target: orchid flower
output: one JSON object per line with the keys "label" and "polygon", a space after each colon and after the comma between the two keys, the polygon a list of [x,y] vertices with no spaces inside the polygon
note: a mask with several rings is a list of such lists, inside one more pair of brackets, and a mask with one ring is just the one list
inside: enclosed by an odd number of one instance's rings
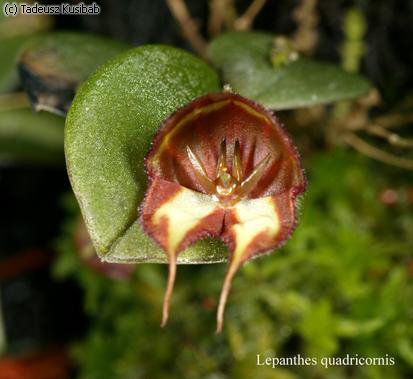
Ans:
{"label": "orchid flower", "polygon": [[145,161],[149,184],[140,212],[140,219],[146,233],[156,241],[166,253],[169,263],[169,274],[163,307],[162,327],[167,322],[170,302],[176,274],[176,263],[178,254],[198,240],[208,237],[221,239],[230,251],[228,267],[219,301],[217,316],[217,332],[222,331],[225,306],[233,277],[244,262],[258,255],[270,252],[279,247],[290,237],[296,225],[297,197],[305,191],[306,181],[297,152],[286,132],[274,114],[253,102],[229,91],[200,97],[175,112],[164,121],[154,139]]}

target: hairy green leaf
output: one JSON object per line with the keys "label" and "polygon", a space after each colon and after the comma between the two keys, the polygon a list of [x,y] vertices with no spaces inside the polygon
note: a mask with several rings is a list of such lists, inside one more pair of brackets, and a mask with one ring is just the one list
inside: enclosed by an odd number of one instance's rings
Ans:
{"label": "hairy green leaf", "polygon": [[[80,205],[89,232],[97,252],[105,261],[118,262],[166,262],[166,256],[143,232],[137,220],[139,206],[143,198],[147,183],[144,171],[144,158],[150,146],[150,142],[159,125],[169,114],[198,96],[219,90],[219,81],[215,72],[203,62],[189,53],[170,47],[154,45],[136,48],[128,51],[104,65],[83,84],[77,93],[67,118],[65,133],[65,150],[67,165],[72,185]],[[186,250],[180,257],[180,263],[198,263],[223,261],[225,250],[216,242],[205,240]]]}

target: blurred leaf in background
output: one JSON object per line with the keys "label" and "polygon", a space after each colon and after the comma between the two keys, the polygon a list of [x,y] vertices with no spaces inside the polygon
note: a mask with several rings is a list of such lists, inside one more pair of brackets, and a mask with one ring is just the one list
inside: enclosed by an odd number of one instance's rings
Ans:
{"label": "blurred leaf in background", "polygon": [[16,108],[0,107],[0,165],[3,166],[13,164],[23,164],[31,166],[40,164],[47,165],[64,165],[63,144],[63,137],[64,119],[54,115],[46,113],[37,114],[30,107]]}
{"label": "blurred leaf in background", "polygon": [[0,93],[6,92],[12,89],[17,83],[17,76],[16,61],[18,53],[21,47],[30,37],[39,32],[45,31],[51,28],[53,24],[53,20],[50,16],[33,14],[27,15],[19,14],[14,17],[6,17],[3,11],[7,1],[0,0],[0,58]]}
{"label": "blurred leaf in background", "polygon": [[112,39],[87,33],[65,32],[53,32],[32,38],[24,44],[20,51],[17,64],[22,85],[28,95],[33,106],[36,111],[43,110],[65,116],[69,108],[75,93],[81,83],[101,65],[118,54],[128,49],[129,45]]}
{"label": "blurred leaf in background", "polygon": [[365,79],[358,75],[347,73],[336,66],[300,56],[298,52],[289,49],[287,39],[266,33],[254,32],[233,32],[221,34],[210,43],[209,54],[213,64],[222,72],[224,83],[228,83],[237,93],[252,99],[269,108],[277,110],[295,108],[305,106],[322,104],[343,99],[352,98],[365,94],[371,85]]}

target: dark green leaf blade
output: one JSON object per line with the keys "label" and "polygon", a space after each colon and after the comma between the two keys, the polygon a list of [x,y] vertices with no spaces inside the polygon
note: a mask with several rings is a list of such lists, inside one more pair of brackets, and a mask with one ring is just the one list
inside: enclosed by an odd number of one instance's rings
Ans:
{"label": "dark green leaf blade", "polygon": [[36,110],[44,110],[63,115],[67,112],[78,86],[98,67],[126,49],[130,46],[107,38],[89,34],[69,32],[56,32],[42,35],[31,40],[23,47],[18,60],[18,69],[23,86],[28,94],[33,105]]}
{"label": "dark green leaf blade", "polygon": [[27,41],[28,36],[13,36],[15,37],[4,38],[0,39],[0,93],[8,92],[14,86],[15,86],[18,80],[18,77],[16,69],[16,61],[18,54],[19,50],[23,44]]}
{"label": "dark green leaf blade", "polygon": [[[215,72],[203,62],[189,53],[170,47],[156,46],[144,46],[130,50],[104,65],[81,86],[68,113],[65,132],[65,150],[67,165],[73,188],[80,204],[87,227],[97,252],[103,259],[113,262],[166,262],[166,256],[143,232],[137,220],[138,210],[146,189],[146,175],[144,171],[144,157],[149,149],[151,140],[161,122],[172,112],[200,95],[219,90],[219,81]],[[225,252],[219,243],[207,240],[196,244],[180,255],[180,263],[199,263],[223,261]]]}
{"label": "dark green leaf blade", "polygon": [[269,108],[277,110],[320,104],[357,97],[367,92],[370,87],[369,82],[361,76],[345,72],[335,65],[318,62],[309,58],[300,57],[296,60],[285,65],[273,66],[270,58],[275,36],[269,34],[257,32],[230,32],[219,36],[210,43],[209,50],[209,55],[212,61],[222,73],[224,82],[230,84],[233,90],[260,103]]}
{"label": "dark green leaf blade", "polygon": [[63,144],[63,132],[64,120],[56,115],[41,113],[35,113],[31,108],[22,108],[0,109],[0,166],[17,164],[22,165],[64,165]]}

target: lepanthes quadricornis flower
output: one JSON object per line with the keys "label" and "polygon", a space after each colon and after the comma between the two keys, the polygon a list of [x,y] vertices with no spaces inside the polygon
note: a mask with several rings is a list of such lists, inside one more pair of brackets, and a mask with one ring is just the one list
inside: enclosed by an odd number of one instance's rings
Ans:
{"label": "lepanthes quadricornis flower", "polygon": [[225,92],[200,97],[178,110],[165,120],[154,139],[152,147],[146,159],[146,167],[149,183],[145,198],[140,210],[144,231],[155,240],[167,254],[169,262],[169,275],[163,308],[162,326],[166,323],[176,272],[176,256],[194,242],[205,237],[218,238],[225,242],[230,252],[229,263],[220,298],[217,316],[217,332],[222,331],[224,308],[233,277],[242,264],[254,256],[269,252],[282,245],[290,236],[296,225],[296,210],[297,196],[305,191],[306,181],[296,150],[280,123],[273,114],[251,101],[233,93]]}

